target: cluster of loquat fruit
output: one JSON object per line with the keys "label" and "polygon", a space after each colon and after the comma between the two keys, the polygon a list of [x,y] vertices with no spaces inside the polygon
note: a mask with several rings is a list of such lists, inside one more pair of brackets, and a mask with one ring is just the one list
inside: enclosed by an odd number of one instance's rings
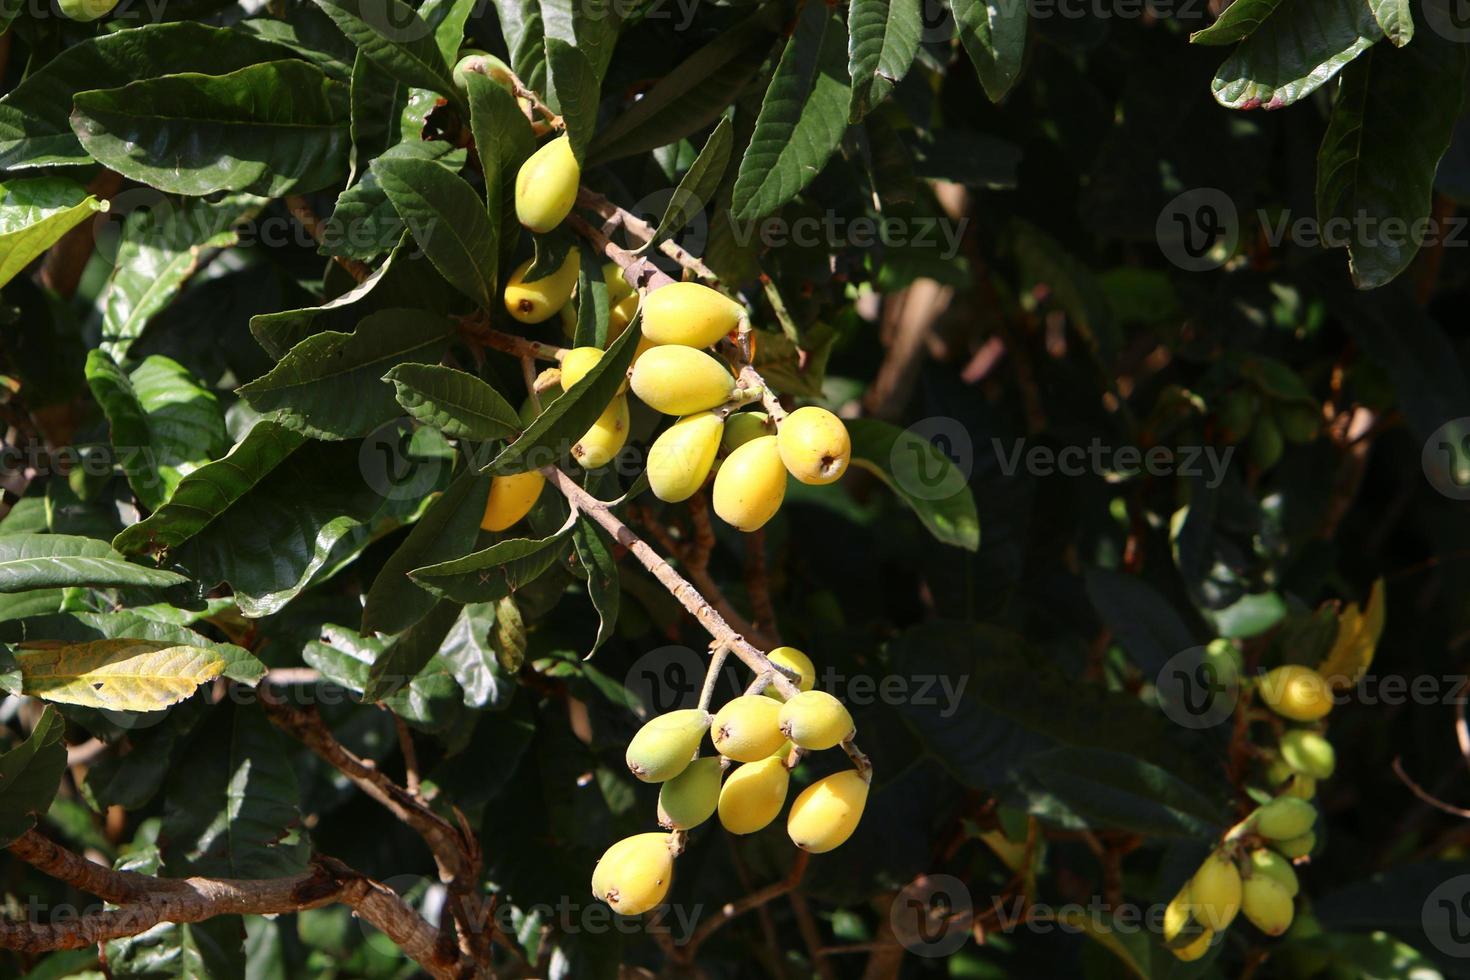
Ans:
{"label": "cluster of loquat fruit", "polygon": [[[856,734],[851,715],[836,697],[814,688],[816,670],[808,656],[793,647],[779,647],[768,655],[773,664],[796,675],[798,692],[783,702],[775,689],[754,690],[731,699],[712,715],[702,707],[676,710],[651,719],[632,737],[625,756],[629,769],[640,781],[659,784],[658,823],[669,831],[637,834],[614,843],[602,856],[592,873],[592,893],[620,913],[633,916],[662,904],[671,884],[674,860],[682,850],[684,834],[716,815],[727,832],[744,836],[762,830],[777,818],[787,798],[791,769],[803,752],[835,748]],[[866,806],[871,770],[846,769],[819,779],[796,796],[788,813],[787,833],[795,844],[809,853],[822,853],[835,849],[852,835]],[[707,732],[717,755],[700,756],[700,747]]]}
{"label": "cluster of loquat fruit", "polygon": [[[801,407],[789,414],[739,409],[762,398],[763,390],[738,384],[738,374],[712,349],[736,332],[749,330],[744,307],[713,288],[696,282],[674,282],[640,296],[614,263],[602,269],[610,301],[608,344],[617,339],[641,309],[641,334],[627,382],[571,451],[585,470],[609,464],[624,446],[631,427],[627,391],[661,414],[678,417],[650,446],[646,471],[651,491],[661,500],[672,503],[689,499],[714,474],[712,505],[719,518],[743,532],[756,531],[772,518],[784,501],[788,474],[806,484],[827,485],[843,476],[852,455],[847,428],[834,413],[816,406]],[[543,234],[558,226],[572,210],[581,174],[566,135],[549,140],[526,160],[517,175],[515,201],[518,219],[528,229]],[[573,321],[572,304],[580,274],[580,253],[573,247],[553,273],[527,282],[533,259],[516,268],[502,294],[507,312],[522,323],[541,324],[559,313]],[[494,478],[481,527],[490,531],[504,530],[528,513],[540,495],[545,479],[536,471]],[[605,351],[595,347],[575,347],[561,358],[559,384],[567,391],[596,365]]]}
{"label": "cluster of loquat fruit", "polygon": [[[1223,841],[1166,907],[1163,926],[1165,944],[1181,961],[1199,960],[1238,913],[1267,935],[1280,936],[1292,925],[1299,886],[1293,863],[1307,859],[1316,845],[1316,809],[1312,802],[1318,781],[1330,778],[1335,769],[1335,753],[1330,742],[1313,726],[1325,719],[1333,704],[1331,685],[1319,672],[1307,666],[1292,664],[1275,667],[1253,682],[1261,701],[1276,715],[1299,726],[1284,729],[1274,752],[1265,751],[1264,788],[1257,794],[1267,800],[1226,834]],[[1227,661],[1237,655],[1227,640],[1211,644],[1210,655]]]}

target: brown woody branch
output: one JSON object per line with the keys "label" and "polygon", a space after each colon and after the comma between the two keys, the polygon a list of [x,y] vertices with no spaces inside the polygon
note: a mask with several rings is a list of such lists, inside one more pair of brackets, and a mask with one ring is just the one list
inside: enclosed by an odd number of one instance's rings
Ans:
{"label": "brown woody branch", "polygon": [[726,904],[713,916],[700,923],[688,942],[679,948],[681,961],[692,962],[700,946],[716,931],[731,920],[749,911],[762,907],[771,901],[793,891],[800,883],[808,866],[810,854],[799,850],[790,872],[786,878],[747,895],[738,901]]}

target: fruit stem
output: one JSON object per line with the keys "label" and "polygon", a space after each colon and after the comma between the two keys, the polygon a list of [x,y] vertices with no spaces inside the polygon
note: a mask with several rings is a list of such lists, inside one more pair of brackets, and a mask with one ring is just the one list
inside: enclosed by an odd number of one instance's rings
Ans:
{"label": "fruit stem", "polygon": [[775,671],[774,670],[758,674],[744,692],[745,695],[757,695],[761,694],[773,683]]}
{"label": "fruit stem", "polygon": [[[637,216],[621,208],[601,193],[584,187],[579,189],[576,202],[580,206],[595,212],[606,221],[618,223],[632,235],[642,240],[645,246],[655,238],[656,229]],[[659,242],[658,249],[698,278],[718,285],[718,277],[697,257],[672,240]]]}
{"label": "fruit stem", "polygon": [[871,784],[872,774],[872,765],[870,759],[859,749],[854,740],[850,738],[841,742],[841,746],[853,763],[859,774],[865,781]]}
{"label": "fruit stem", "polygon": [[702,710],[708,711],[710,706],[715,688],[729,652],[729,644],[720,642],[713,648],[701,692],[698,706]]}
{"label": "fruit stem", "polygon": [[566,348],[531,340],[501,331],[488,325],[488,316],[482,311],[459,318],[461,332],[467,339],[475,341],[485,346],[519,357],[528,357],[559,362],[566,356]]}

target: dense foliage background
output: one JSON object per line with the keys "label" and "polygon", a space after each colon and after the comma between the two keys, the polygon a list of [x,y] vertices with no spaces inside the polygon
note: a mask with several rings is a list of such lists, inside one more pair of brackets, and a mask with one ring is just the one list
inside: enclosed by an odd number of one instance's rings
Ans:
{"label": "dense foliage background", "polygon": [[[1145,4],[993,0],[823,3],[318,0],[130,2],[84,23],[37,2],[0,1],[0,414],[4,427],[0,552],[0,842],[40,833],[104,864],[157,876],[272,880],[323,873],[322,855],[386,885],[437,927],[453,887],[496,923],[492,961],[500,973],[582,977],[699,969],[709,976],[1466,976],[1466,673],[1470,403],[1464,321],[1470,129],[1461,123],[1469,31],[1454,0],[1250,0]],[[527,385],[503,333],[569,346],[608,338],[598,235],[520,233],[506,205],[516,169],[535,143],[515,99],[481,79],[457,87],[450,71],[463,47],[496,52],[561,116],[583,161],[582,226],[639,249],[638,217],[680,247],[646,253],[677,278],[670,252],[695,256],[753,311],[757,367],[790,404],[825,404],[852,421],[855,467],[837,487],[797,487],[763,534],[741,536],[693,504],[659,505],[636,480],[658,418],[639,408],[625,456],[584,483],[637,531],[690,577],[708,577],[761,642],[798,645],[852,710],[877,776],[858,836],[788,880],[796,853],[778,825],[747,839],[696,829],[661,917],[615,921],[587,889],[592,864],[613,839],[652,828],[652,792],[625,771],[622,748],[643,719],[697,693],[708,639],[649,572],[584,518],[560,537],[567,504],[549,490],[521,530],[478,533],[490,461],[520,432]],[[277,917],[221,915],[57,952],[23,949],[28,923],[65,930],[107,898],[11,846],[0,969],[6,976],[394,977],[422,968],[342,899]],[[1158,934],[1158,912],[1228,827],[1268,795],[1281,723],[1248,697],[1256,670],[1326,660],[1350,681],[1322,728],[1338,750],[1290,933],[1274,940],[1240,923],[1200,962],[1177,963]],[[584,248],[577,315],[528,329],[506,317],[497,289],[518,262]],[[528,431],[558,460],[595,414],[569,396]],[[1199,671],[1206,647],[1223,637],[1244,678]],[[466,863],[441,880],[432,834],[453,838]],[[71,667],[112,663],[150,675],[132,684]],[[816,757],[796,771],[802,784],[838,764]],[[508,562],[501,538],[533,542]]]}

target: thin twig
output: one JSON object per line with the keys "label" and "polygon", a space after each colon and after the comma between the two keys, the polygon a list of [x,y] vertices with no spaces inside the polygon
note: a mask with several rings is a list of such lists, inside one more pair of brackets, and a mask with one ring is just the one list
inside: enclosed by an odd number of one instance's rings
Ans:
{"label": "thin twig", "polygon": [[701,944],[726,923],[744,913],[760,907],[775,899],[792,891],[798,886],[807,868],[810,855],[805,851],[798,851],[790,873],[785,879],[754,892],[735,902],[726,904],[713,916],[700,923],[688,942],[681,947],[683,960],[691,961]]}
{"label": "thin twig", "polygon": [[[654,238],[656,229],[637,216],[623,209],[601,194],[586,188],[580,188],[577,197],[577,205],[594,211],[607,222],[615,222],[646,244]],[[666,239],[658,244],[659,250],[699,278],[714,283],[719,279],[702,261],[671,239]]]}
{"label": "thin twig", "polygon": [[461,334],[467,339],[517,357],[528,357],[558,362],[564,358],[567,352],[565,348],[513,335],[490,327],[487,316],[481,311],[460,318]]}

